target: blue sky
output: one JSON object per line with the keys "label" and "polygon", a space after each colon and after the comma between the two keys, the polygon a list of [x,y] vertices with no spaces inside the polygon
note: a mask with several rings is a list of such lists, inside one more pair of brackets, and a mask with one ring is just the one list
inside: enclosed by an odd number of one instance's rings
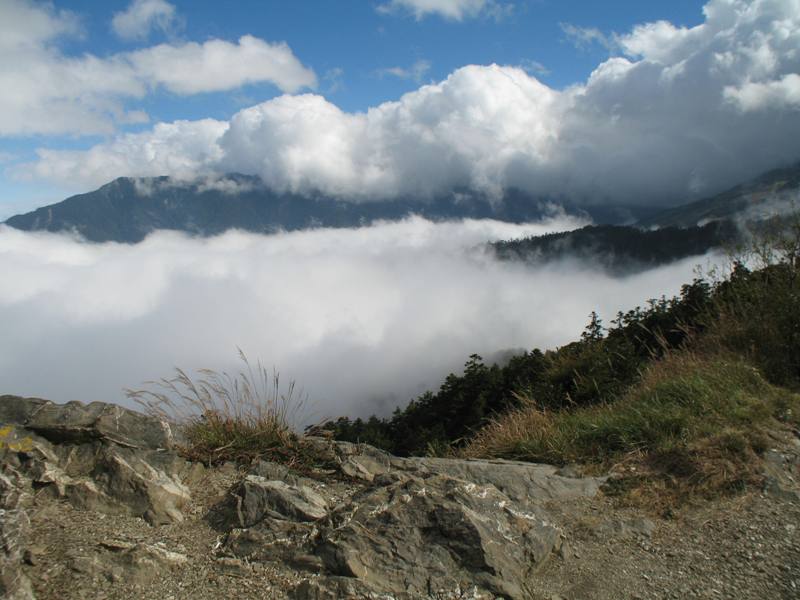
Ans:
{"label": "blue sky", "polygon": [[[209,158],[186,157],[180,168],[150,159],[120,166],[127,158],[69,177],[87,157],[79,153],[95,148],[95,161],[127,133],[154,131],[159,123],[211,119],[227,123],[239,112],[265,103],[283,94],[314,93],[346,115],[362,113],[430,83],[439,84],[467,65],[517,67],[545,86],[540,94],[565,93],[572,86],[585,86],[592,71],[620,56],[643,72],[647,62],[667,69],[687,60],[690,51],[697,64],[712,52],[720,56],[719,41],[743,29],[749,4],[763,8],[764,15],[791,10],[791,0],[758,0],[754,3],[712,0],[711,17],[704,13],[704,2],[693,0],[604,2],[539,0],[502,0],[242,1],[232,2],[141,0],[118,2],[70,1],[51,4],[22,0],[0,0],[0,22],[35,42],[9,41],[13,51],[0,58],[0,79],[12,96],[5,123],[0,119],[0,216],[61,199],[69,193],[87,190],[118,175],[180,174],[200,163],[211,171],[248,166],[225,147],[225,159],[210,167]],[[133,54],[155,47],[185,49],[187,44],[223,42],[233,47],[222,70],[233,70],[245,60],[236,56],[241,36],[255,37],[267,60],[278,42],[286,42],[291,73],[244,75],[225,84],[175,82],[156,65],[130,67]],[[275,187],[309,186],[333,194],[375,194],[368,184],[326,180],[327,165],[316,165],[293,180],[275,176]],[[540,172],[542,150],[526,172],[538,175],[515,176],[509,162],[502,165],[503,175],[486,186],[529,185],[534,192],[552,193],[551,170]],[[699,173],[681,166],[681,191],[712,189],[707,182],[731,179],[720,160]],[[792,57],[762,77],[764,86],[787,86],[789,119],[796,123],[793,95],[797,61]],[[755,71],[737,65],[717,83],[720,97],[753,81]],[[263,175],[298,166],[267,155],[251,170]],[[113,25],[115,16],[134,13],[138,5],[156,12],[134,21],[128,33]],[[681,120],[671,124],[662,109],[644,129],[686,127]],[[677,50],[674,64],[658,53],[658,47],[691,43],[696,46]],[[601,196],[634,194],[642,185],[633,180],[621,191],[601,187]],[[786,141],[769,161],[793,156],[798,147]],[[485,110],[468,99],[454,109],[471,115]],[[114,78],[114,61],[123,61],[128,72],[112,85],[103,82]],[[698,134],[716,146],[731,120],[717,131]],[[164,70],[191,71],[178,55]],[[607,111],[608,119],[624,97],[588,112]],[[665,26],[634,35],[636,26],[667,22]],[[607,165],[595,177],[614,179],[615,165]],[[26,81],[45,64],[47,76]],[[571,178],[562,167],[557,176],[560,185]],[[134,156],[149,139],[132,150],[126,141],[125,151]],[[30,61],[30,68],[14,70],[18,61]],[[87,86],[88,93],[76,92],[74,81]],[[58,83],[61,71],[70,73],[66,83]],[[569,102],[576,102],[589,94],[573,94]],[[16,89],[27,95],[13,104]],[[765,27],[762,21],[747,21],[750,27]],[[260,140],[266,145],[279,143],[268,136]],[[42,160],[41,149],[57,151]],[[560,127],[571,119],[561,114],[558,122]],[[363,161],[354,158],[355,168],[363,168]],[[588,195],[584,185],[574,193]],[[783,40],[793,49],[797,40]],[[319,147],[319,140],[302,142]],[[743,147],[752,140],[735,140]],[[435,185],[451,185],[453,178]],[[282,141],[289,148],[296,140]],[[322,105],[302,109],[317,111]]]}

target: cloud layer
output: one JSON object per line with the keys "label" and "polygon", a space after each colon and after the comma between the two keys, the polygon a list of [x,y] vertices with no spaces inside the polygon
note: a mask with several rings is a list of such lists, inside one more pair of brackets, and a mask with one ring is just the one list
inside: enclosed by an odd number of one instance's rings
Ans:
{"label": "cloud layer", "polygon": [[[0,0],[0,88],[6,92],[0,95],[0,135],[63,134],[111,134],[119,124],[146,122],[148,117],[143,111],[126,109],[125,100],[140,99],[157,88],[183,95],[235,89],[249,83],[270,82],[286,93],[316,86],[316,74],[300,62],[285,43],[271,43],[252,36],[243,36],[236,42],[212,39],[200,44],[192,42],[160,45],[105,57],[90,55],[70,56],[63,53],[59,45],[63,39],[79,36],[81,31],[79,17],[68,11],[58,11],[46,4],[35,4],[26,0]],[[163,17],[166,4],[149,2],[134,3],[117,29],[132,35],[142,33]],[[138,9],[151,11],[140,14]],[[162,12],[154,11],[160,5]]]}
{"label": "cloud layer", "polygon": [[[206,121],[159,124],[147,133],[120,136],[85,152],[42,150],[39,162],[22,168],[27,175],[90,187],[120,175],[180,174],[189,167],[203,173],[239,172],[261,175],[272,188],[307,193],[319,192],[353,199],[445,194],[467,187],[498,195],[511,186],[544,196],[590,202],[677,203],[722,189],[775,166],[800,159],[800,3],[796,0],[712,0],[705,7],[706,22],[690,29],[662,22],[639,25],[627,34],[613,36],[614,45],[624,53],[600,64],[585,83],[562,91],[550,88],[522,69],[495,65],[462,67],[442,81],[359,113],[347,113],[317,94],[283,96],[242,110],[226,122]],[[154,48],[126,60],[151,80],[185,93],[209,88],[196,80],[183,82],[167,66],[174,55],[176,64],[221,45],[234,53],[265,52],[271,64],[293,61],[290,50],[243,38],[237,47],[210,41],[206,47]],[[298,87],[311,82],[303,73],[282,80],[285,87]],[[232,71],[231,78],[242,82],[248,75]]]}
{"label": "cloud layer", "polygon": [[280,370],[284,379],[295,378],[310,396],[315,418],[351,414],[385,413],[429,388],[437,388],[446,372],[460,369],[470,352],[491,353],[510,348],[550,347],[575,339],[595,308],[605,318],[662,293],[672,293],[692,277],[693,260],[624,279],[612,279],[589,268],[564,263],[537,270],[491,260],[479,248],[485,240],[556,231],[581,225],[569,218],[523,226],[487,221],[433,224],[418,218],[356,230],[317,230],[270,236],[230,232],[212,239],[193,239],[170,233],[157,233],[138,245],[91,245],[58,235],[25,233],[0,226],[0,255],[5,275],[0,280],[0,369],[3,393],[37,395],[63,401],[72,399],[122,401],[122,387],[137,387],[143,382],[172,374],[172,367],[237,369],[236,347]]}

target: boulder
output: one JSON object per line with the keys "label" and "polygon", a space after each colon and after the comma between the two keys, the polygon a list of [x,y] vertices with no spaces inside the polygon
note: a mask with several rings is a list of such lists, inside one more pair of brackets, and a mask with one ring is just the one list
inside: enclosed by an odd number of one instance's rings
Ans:
{"label": "boulder", "polygon": [[257,475],[247,475],[229,494],[229,512],[232,526],[244,528],[253,526],[268,517],[273,519],[306,522],[312,522],[324,518],[328,513],[327,502],[321,495],[306,485],[292,485],[279,480],[270,480]]}
{"label": "boulder", "polygon": [[84,443],[96,440],[102,440],[126,447],[146,449],[168,449],[173,447],[174,442],[170,425],[165,421],[130,410],[117,405],[97,402],[86,404],[77,401],[60,404],[34,398],[21,398],[13,396],[1,396],[0,401],[0,423],[21,426],[55,443]]}
{"label": "boulder", "polygon": [[112,514],[122,514],[141,517],[155,525],[183,520],[182,509],[190,499],[190,492],[181,480],[181,474],[192,472],[185,461],[174,453],[170,426],[158,419],[140,414],[115,405],[96,403],[86,405],[76,402],[60,405],[41,399],[4,396],[0,398],[0,447],[6,451],[4,463],[15,467],[28,477],[37,489],[49,490],[54,496],[65,499],[78,508]]}
{"label": "boulder", "polygon": [[[374,593],[404,593],[458,598],[465,597],[465,590],[475,589],[476,597],[501,596],[511,598],[526,598],[525,582],[560,544],[560,530],[550,523],[545,513],[521,502],[515,502],[492,485],[483,485],[442,475],[434,475],[426,478],[410,476],[400,477],[393,483],[370,489],[332,517],[337,526],[322,531],[316,551],[330,575],[356,579]],[[298,597],[336,597],[305,587]],[[338,589],[342,580],[335,579],[331,585]]]}

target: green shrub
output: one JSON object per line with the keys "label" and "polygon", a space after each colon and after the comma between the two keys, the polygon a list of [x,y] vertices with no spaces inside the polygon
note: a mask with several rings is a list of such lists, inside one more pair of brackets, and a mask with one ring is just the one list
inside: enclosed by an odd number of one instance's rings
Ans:
{"label": "green shrub", "polygon": [[717,439],[718,446],[730,452],[746,443],[752,449],[750,433],[790,412],[796,413],[800,405],[798,396],[767,383],[757,370],[737,358],[724,357],[702,358],[688,352],[680,352],[653,364],[645,373],[642,381],[619,400],[599,406],[580,407],[570,410],[544,411],[528,399],[526,406],[499,417],[478,433],[463,450],[463,456],[484,457],[499,457],[561,464],[573,462],[611,463],[631,454],[654,455],[690,449]]}

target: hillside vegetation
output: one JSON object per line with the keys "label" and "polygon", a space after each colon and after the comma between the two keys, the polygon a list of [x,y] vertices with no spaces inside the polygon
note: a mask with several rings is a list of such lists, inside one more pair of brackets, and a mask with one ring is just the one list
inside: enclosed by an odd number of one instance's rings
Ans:
{"label": "hillside vegetation", "polygon": [[726,278],[712,272],[685,285],[677,297],[652,300],[645,306],[616,315],[607,329],[594,312],[580,340],[554,350],[533,350],[512,358],[505,366],[485,364],[479,355],[471,355],[462,374],[449,374],[437,392],[427,392],[387,419],[339,419],[324,425],[339,439],[366,442],[401,455],[424,453],[477,457],[497,457],[563,464],[576,462],[606,468],[621,461],[634,460],[639,466],[638,476],[663,483],[680,480],[679,493],[693,487],[710,493],[742,487],[752,477],[751,458],[766,449],[773,431],[798,427],[800,415],[800,307],[800,228],[796,223],[779,236],[766,239],[733,262]]}

